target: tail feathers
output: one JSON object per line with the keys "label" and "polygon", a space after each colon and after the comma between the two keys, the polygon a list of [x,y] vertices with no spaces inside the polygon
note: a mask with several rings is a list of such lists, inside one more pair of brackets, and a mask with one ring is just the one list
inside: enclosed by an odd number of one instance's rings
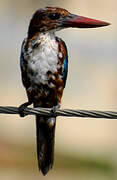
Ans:
{"label": "tail feathers", "polygon": [[55,132],[56,118],[54,117],[49,118],[36,116],[36,129],[37,145],[37,152],[38,164],[39,168],[43,174],[45,176],[52,167],[54,159],[54,140]]}

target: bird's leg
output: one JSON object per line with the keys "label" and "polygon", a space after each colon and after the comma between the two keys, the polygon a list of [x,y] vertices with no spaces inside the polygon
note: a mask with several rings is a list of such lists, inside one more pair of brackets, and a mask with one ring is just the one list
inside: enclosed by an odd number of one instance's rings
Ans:
{"label": "bird's leg", "polygon": [[29,101],[27,102],[26,102],[20,105],[18,109],[20,117],[24,117],[25,115],[24,111],[27,107],[28,106],[32,104],[32,103],[33,102]]}

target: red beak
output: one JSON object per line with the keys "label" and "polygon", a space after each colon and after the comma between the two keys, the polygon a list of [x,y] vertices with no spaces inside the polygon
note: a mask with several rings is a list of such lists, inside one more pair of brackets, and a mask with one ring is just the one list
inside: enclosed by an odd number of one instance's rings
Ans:
{"label": "red beak", "polygon": [[64,27],[69,27],[84,28],[95,28],[99,27],[106,26],[110,25],[110,23],[102,21],[89,18],[81,16],[71,14],[70,17],[65,20],[64,21],[63,23]]}

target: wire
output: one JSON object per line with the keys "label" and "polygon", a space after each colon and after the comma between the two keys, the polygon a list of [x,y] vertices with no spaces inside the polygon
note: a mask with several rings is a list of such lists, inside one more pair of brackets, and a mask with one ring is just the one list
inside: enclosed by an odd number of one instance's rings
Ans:
{"label": "wire", "polygon": [[[33,115],[46,116],[50,117],[51,116],[60,116],[75,117],[92,118],[98,118],[113,119],[117,119],[117,112],[109,111],[105,111],[89,110],[80,110],[64,109],[59,109],[54,113],[51,112],[52,109],[48,108],[27,108],[24,110],[24,114],[27,115]],[[0,106],[0,113],[3,114],[19,114],[18,108],[17,107],[5,106]]]}

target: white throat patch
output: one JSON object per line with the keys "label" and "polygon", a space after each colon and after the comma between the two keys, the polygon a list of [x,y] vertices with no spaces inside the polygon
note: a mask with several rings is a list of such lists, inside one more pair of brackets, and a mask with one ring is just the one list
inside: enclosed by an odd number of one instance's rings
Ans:
{"label": "white throat patch", "polygon": [[[50,71],[53,73],[57,71],[58,56],[58,45],[56,41],[54,33],[47,33],[45,34],[41,33],[38,37],[37,39],[33,40],[29,47],[28,52],[28,57],[26,57],[24,52],[24,58],[27,59],[28,59],[28,70],[29,70],[30,75],[29,75],[32,82],[34,85],[35,83],[37,84],[41,83],[46,84],[48,80],[47,72]],[[39,45],[37,48],[33,48],[36,44]],[[30,73],[30,72],[34,72],[32,73]]]}

